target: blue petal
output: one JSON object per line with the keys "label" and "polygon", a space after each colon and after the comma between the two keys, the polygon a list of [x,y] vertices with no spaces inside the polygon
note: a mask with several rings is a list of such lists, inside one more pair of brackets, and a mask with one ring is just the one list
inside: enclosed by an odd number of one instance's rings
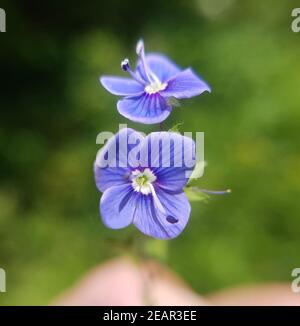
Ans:
{"label": "blue petal", "polygon": [[189,180],[190,172],[194,169],[196,162],[196,154],[195,143],[191,138],[183,136],[177,133],[165,132],[153,132],[145,138],[141,151],[142,155],[140,161],[141,166],[146,167],[151,167],[152,170],[157,178],[156,182],[158,186],[171,192],[180,192]]}
{"label": "blue petal", "polygon": [[138,122],[146,124],[150,124],[159,123],[166,119],[169,115],[171,111],[171,107],[165,99],[157,93],[151,95],[144,93],[143,95],[135,97],[127,97],[122,100],[118,101],[117,106],[119,113],[125,117],[135,122]]}
{"label": "blue petal", "polygon": [[138,194],[134,192],[133,187],[129,184],[125,184],[127,185],[114,186],[105,191],[101,198],[100,203],[100,212],[102,219],[103,223],[108,227],[114,229],[118,229],[123,228],[127,226],[132,223],[137,203]]}
{"label": "blue petal", "polygon": [[161,95],[165,97],[174,97],[179,99],[184,98],[188,98],[199,95],[206,91],[210,92],[211,90],[207,83],[202,80],[189,68],[181,72],[174,77],[167,81],[168,86],[165,90],[160,92]]}
{"label": "blue petal", "polygon": [[99,190],[103,192],[110,187],[124,184],[129,182],[129,179],[131,168],[138,166],[138,158],[130,155],[131,151],[142,142],[144,138],[141,134],[130,128],[124,128],[115,135],[111,137],[98,153],[94,165],[94,171],[96,184]]}
{"label": "blue petal", "polygon": [[95,181],[98,189],[102,192],[103,192],[107,189],[113,186],[125,184],[129,183],[128,182],[128,177],[130,172],[129,169],[123,168],[99,168],[95,162],[94,167],[94,169]]}
{"label": "blue petal", "polygon": [[147,62],[149,67],[154,74],[158,77],[161,82],[164,82],[168,80],[178,74],[181,70],[177,65],[168,58],[166,56],[154,53],[152,54],[148,54],[146,57]]}
{"label": "blue petal", "polygon": [[183,230],[187,224],[190,215],[191,209],[190,205],[184,193],[173,194],[169,194],[161,189],[157,189],[156,192],[157,197],[164,211],[158,206],[152,195],[140,195],[136,211],[133,222],[141,232],[152,237],[162,239],[171,239],[177,237]]}
{"label": "blue petal", "polygon": [[[161,82],[164,82],[178,74],[180,72],[180,68],[173,62],[170,59],[163,55],[156,53],[152,53],[145,56],[145,60],[147,65],[151,72],[155,74]],[[143,63],[142,62],[140,58],[137,63],[137,65],[136,70],[139,74],[144,80],[149,82],[147,76],[145,72]]]}
{"label": "blue petal", "polygon": [[111,93],[115,95],[122,96],[136,95],[141,94],[144,90],[144,86],[141,84],[132,79],[123,77],[103,76],[99,79],[103,87]]}

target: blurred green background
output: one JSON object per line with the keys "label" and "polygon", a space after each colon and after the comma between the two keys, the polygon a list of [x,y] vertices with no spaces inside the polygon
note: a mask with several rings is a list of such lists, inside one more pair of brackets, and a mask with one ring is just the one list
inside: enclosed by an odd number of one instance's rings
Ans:
{"label": "blurred green background", "polygon": [[7,272],[7,294],[0,293],[0,304],[48,304],[54,297],[73,284],[90,268],[119,254],[112,244],[138,234],[134,227],[118,231],[106,229],[100,221],[98,207],[100,197],[93,180],[92,165],[99,146],[94,142],[98,133],[105,130],[118,131],[118,123],[125,123],[139,130],[149,132],[158,127],[133,124],[117,113],[116,98],[105,91],[97,79],[102,74],[120,74],[120,61],[125,57],[135,60],[134,46],[142,35],[147,50],[163,52],[183,67],[192,66],[212,87],[213,93],[185,101],[183,106],[175,109],[165,124],[167,128],[181,121],[183,131],[205,131],[205,158],[208,163],[204,176],[198,183],[202,188],[215,189],[232,188],[231,196],[214,197],[207,203],[193,203],[190,223],[182,235],[169,243],[168,264],[196,290],[202,293],[253,282],[291,281],[291,270],[300,265],[300,203],[300,154],[299,150],[300,104],[300,35],[291,31],[291,12],[298,1],[223,0],[165,1],[93,1],[85,2],[57,1],[4,1],[0,2],[7,15],[7,33],[0,33],[1,110],[0,131],[0,266]]}

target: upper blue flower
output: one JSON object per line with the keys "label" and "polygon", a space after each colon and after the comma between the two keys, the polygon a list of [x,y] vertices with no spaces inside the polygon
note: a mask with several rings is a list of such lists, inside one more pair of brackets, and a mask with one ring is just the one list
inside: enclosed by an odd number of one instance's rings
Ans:
{"label": "upper blue flower", "polygon": [[125,97],[117,102],[117,108],[120,114],[133,121],[148,124],[160,123],[168,117],[172,109],[172,104],[170,98],[182,99],[183,98],[188,98],[199,95],[205,91],[211,91],[209,86],[193,72],[191,68],[182,70],[164,55],[154,53],[145,55],[144,48],[144,44],[142,40],[137,43],[136,50],[138,58],[136,69],[132,70],[128,59],[124,59],[121,64],[122,69],[130,74],[132,78],[105,76],[100,77],[101,85],[114,95],[123,96]]}
{"label": "upper blue flower", "polygon": [[154,132],[145,137],[132,129],[122,129],[119,133],[110,139],[98,154],[94,166],[96,185],[103,194],[100,203],[100,210],[103,222],[107,226],[114,229],[124,228],[132,223],[143,233],[156,238],[169,239],[178,236],[184,229],[189,219],[191,208],[183,190],[195,165],[195,144],[192,139],[175,133],[165,132]]}

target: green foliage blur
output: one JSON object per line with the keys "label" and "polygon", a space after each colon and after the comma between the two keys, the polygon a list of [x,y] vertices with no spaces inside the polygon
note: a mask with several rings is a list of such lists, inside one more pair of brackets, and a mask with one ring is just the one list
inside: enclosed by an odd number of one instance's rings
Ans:
{"label": "green foliage blur", "polygon": [[204,176],[196,184],[205,189],[232,189],[232,195],[214,196],[207,202],[193,202],[190,223],[182,235],[168,243],[167,264],[198,292],[203,293],[248,283],[291,280],[291,270],[300,265],[300,154],[299,149],[300,105],[300,35],[291,31],[291,9],[297,6],[297,1],[224,0],[162,1],[93,1],[85,2],[57,1],[4,1],[0,3],[7,16],[7,33],[0,33],[1,112],[0,127],[0,266],[7,272],[7,293],[0,293],[0,304],[34,305],[48,304],[57,295],[72,285],[90,268],[121,253],[115,243],[126,243],[127,238],[139,236],[133,227],[118,231],[106,229],[100,221],[98,205],[100,196],[94,184],[92,165],[99,147],[96,143],[96,134],[105,130],[117,132],[119,122],[145,132],[159,129],[157,125],[149,126],[134,124],[119,115],[116,109],[116,99],[101,87],[98,79],[101,74],[121,74],[120,63],[125,56],[135,60],[135,42],[143,36],[147,50],[163,52],[183,67],[191,66],[211,85],[213,92],[185,101],[182,106],[175,109],[164,125],[167,130],[180,121],[182,131],[205,131],[205,159],[208,163]]}

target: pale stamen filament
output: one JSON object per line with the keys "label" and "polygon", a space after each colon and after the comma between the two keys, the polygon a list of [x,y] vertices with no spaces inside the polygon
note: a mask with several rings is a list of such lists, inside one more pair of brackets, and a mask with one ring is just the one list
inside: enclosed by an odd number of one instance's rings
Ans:
{"label": "pale stamen filament", "polygon": [[132,70],[130,66],[129,60],[126,58],[121,62],[121,66],[122,70],[129,73],[133,79],[144,86],[146,85],[146,82],[138,75],[134,72]]}

